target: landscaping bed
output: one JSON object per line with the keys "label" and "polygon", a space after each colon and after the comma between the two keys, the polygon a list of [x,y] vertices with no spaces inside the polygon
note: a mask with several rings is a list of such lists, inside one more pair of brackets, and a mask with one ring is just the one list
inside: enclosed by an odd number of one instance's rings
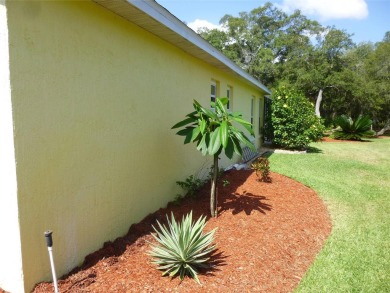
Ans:
{"label": "landscaping bed", "polygon": [[[193,209],[194,219],[209,214],[209,185],[202,188],[196,199],[186,199],[179,205],[170,204],[167,208],[161,209],[147,217],[139,223],[131,226],[127,235],[118,239],[112,243],[106,243],[102,249],[86,257],[84,264],[59,281],[60,292],[216,292],[291,292],[298,284],[320,250],[331,230],[331,222],[325,205],[313,190],[289,178],[275,173],[271,173],[272,183],[258,182],[255,174],[249,170],[233,171],[224,174],[224,179],[230,182],[226,187],[220,186],[218,200],[219,214],[218,218],[208,218],[206,232],[217,227],[215,242],[218,247],[211,260],[212,268],[200,272],[199,277],[201,286],[193,280],[186,277],[182,283],[179,278],[162,277],[160,271],[156,270],[146,252],[151,248],[147,241],[154,241],[150,233],[157,220],[164,221],[166,214],[173,212],[177,220]],[[53,285],[49,283],[39,283],[33,292],[53,292]]]}

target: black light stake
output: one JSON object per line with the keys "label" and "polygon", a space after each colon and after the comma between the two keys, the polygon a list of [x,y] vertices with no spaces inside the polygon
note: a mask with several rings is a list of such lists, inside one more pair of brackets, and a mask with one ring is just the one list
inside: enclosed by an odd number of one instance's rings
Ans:
{"label": "black light stake", "polygon": [[58,287],[55,269],[53,256],[53,252],[52,245],[53,247],[52,233],[54,233],[50,230],[44,232],[44,237],[45,235],[50,261],[51,269],[53,278],[54,286],[54,292],[56,293],[60,292],[58,291]]}

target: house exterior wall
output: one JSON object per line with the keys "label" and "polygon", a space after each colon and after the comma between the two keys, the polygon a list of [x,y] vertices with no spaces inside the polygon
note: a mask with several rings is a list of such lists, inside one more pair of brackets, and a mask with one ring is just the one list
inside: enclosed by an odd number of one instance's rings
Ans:
{"label": "house exterior wall", "polygon": [[[210,101],[210,83],[212,79],[219,81],[222,96],[229,84],[234,89],[233,110],[243,112],[246,119],[250,118],[251,97],[261,98],[261,92],[231,76],[210,66],[94,3],[86,1],[7,1],[10,57],[10,73],[15,144],[18,208],[24,281],[24,287],[27,292],[39,281],[52,279],[43,233],[47,229],[53,230],[55,264],[59,277],[81,263],[86,255],[101,247],[104,242],[125,234],[131,224],[139,221],[148,214],[164,206],[180,191],[175,182],[203,170],[210,165],[210,159],[202,156],[193,145],[183,145],[183,140],[170,128],[192,110],[192,98],[205,105]],[[229,163],[226,159],[222,159],[222,166]]]}
{"label": "house exterior wall", "polygon": [[4,0],[0,0],[0,234],[2,239],[0,246],[0,286],[6,290],[12,292],[20,292],[23,290],[22,273],[22,264],[21,247],[17,205],[17,193],[16,166],[14,146],[14,139],[12,115],[11,90],[10,85],[9,60],[7,17],[5,4]]}

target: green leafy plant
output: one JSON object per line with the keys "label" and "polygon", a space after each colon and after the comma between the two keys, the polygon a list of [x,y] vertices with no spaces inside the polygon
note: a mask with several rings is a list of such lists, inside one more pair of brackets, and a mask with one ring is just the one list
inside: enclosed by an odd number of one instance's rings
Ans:
{"label": "green leafy plant", "polygon": [[186,193],[184,197],[194,197],[197,191],[204,185],[204,181],[200,179],[195,177],[194,175],[191,175],[188,177],[183,181],[176,181],[176,184],[180,186]]}
{"label": "green leafy plant", "polygon": [[152,226],[156,234],[152,234],[159,244],[150,243],[152,248],[148,253],[152,258],[158,269],[163,271],[162,276],[168,275],[172,277],[179,274],[181,281],[186,275],[191,276],[200,284],[197,274],[197,268],[207,268],[206,262],[209,260],[209,254],[215,250],[215,245],[213,245],[215,229],[207,233],[202,233],[205,226],[206,217],[201,216],[194,224],[192,220],[192,211],[183,217],[181,223],[175,220],[173,213],[171,215],[171,222],[166,215],[168,227],[161,224],[157,221],[160,231]]}
{"label": "green leafy plant", "polygon": [[371,136],[375,134],[375,132],[371,130],[372,120],[367,116],[359,116],[354,122],[352,118],[345,115],[340,115],[342,116],[337,117],[334,121],[338,128],[333,132],[332,137],[336,139],[345,140],[362,140],[363,137]]}
{"label": "green leafy plant", "polygon": [[185,194],[177,194],[173,202],[175,205],[179,205],[185,198],[193,198],[196,196],[196,192],[203,186],[205,182],[204,181],[200,179],[195,177],[194,175],[191,175],[188,177],[183,181],[176,181],[176,184],[182,188],[185,192]]}
{"label": "green leafy plant", "polygon": [[230,181],[226,179],[223,179],[222,181],[223,187],[225,187],[229,185],[230,183]]}
{"label": "green leafy plant", "polygon": [[272,126],[274,129],[273,143],[281,147],[289,149],[306,149],[309,143],[321,140],[323,136],[324,128],[320,119],[315,114],[314,105],[307,100],[302,94],[292,89],[288,89],[285,87],[281,87],[273,91],[272,104],[271,108],[272,110]]}
{"label": "green leafy plant", "polygon": [[257,176],[259,181],[267,182],[271,182],[271,179],[269,175],[270,173],[270,169],[269,162],[268,158],[264,157],[258,157],[251,165],[251,169],[255,170],[255,172]]}
{"label": "green leafy plant", "polygon": [[[214,166],[212,165],[209,170],[207,179],[212,179],[214,172]],[[217,179],[219,179],[223,176],[224,172],[225,172],[223,168],[219,168],[217,176]]]}
{"label": "green leafy plant", "polygon": [[193,102],[194,111],[186,115],[186,118],[173,126],[172,129],[185,127],[177,132],[177,134],[184,137],[184,143],[196,142],[198,150],[202,152],[203,156],[207,154],[213,156],[213,174],[211,180],[210,205],[210,212],[213,217],[217,217],[217,193],[218,161],[218,156],[224,151],[226,156],[231,159],[234,153],[242,155],[241,143],[254,150],[254,146],[241,130],[233,126],[233,122],[239,124],[245,128],[251,135],[254,135],[251,123],[243,119],[241,114],[236,112],[232,113],[227,111],[226,106],[228,103],[228,98],[217,98],[215,102],[211,102],[211,107],[215,110],[213,111],[203,107],[195,100]]}

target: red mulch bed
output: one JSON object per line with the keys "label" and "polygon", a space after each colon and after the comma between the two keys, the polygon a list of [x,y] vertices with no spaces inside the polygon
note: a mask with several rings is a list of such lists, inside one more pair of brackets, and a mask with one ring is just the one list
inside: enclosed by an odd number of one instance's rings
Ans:
{"label": "red mulch bed", "polygon": [[[169,204],[167,208],[161,209],[147,217],[139,223],[131,226],[128,234],[111,243],[106,243],[103,248],[87,256],[83,265],[58,281],[60,293],[71,292],[252,292],[292,292],[312,263],[331,231],[331,221],[325,205],[313,190],[287,177],[271,172],[272,183],[258,182],[255,174],[251,170],[245,171],[231,171],[224,174],[224,179],[230,181],[229,185],[219,187],[219,218],[208,218],[206,231],[217,227],[216,238],[217,250],[211,258],[212,269],[201,271],[199,277],[201,286],[193,280],[186,277],[182,282],[177,278],[162,277],[160,271],[156,270],[146,253],[149,249],[149,244],[145,241],[152,241],[151,232],[151,225],[165,220],[165,215],[173,212],[177,220],[192,209],[195,220],[202,214],[209,214],[209,191],[207,186],[200,191],[197,199],[186,199],[179,205]],[[39,283],[32,292],[53,292],[53,285],[49,283]]]}
{"label": "red mulch bed", "polygon": [[328,137],[322,137],[324,138],[320,141],[323,142],[340,142],[338,143],[347,142],[356,143],[367,142],[371,142],[367,140],[358,141],[354,140],[341,140],[335,139]]}
{"label": "red mulch bed", "polygon": [[[322,137],[324,138],[320,141],[323,142],[346,142],[357,143],[368,142],[372,142],[369,140],[363,140],[359,141],[353,140],[339,140],[328,137]],[[390,137],[388,136],[379,136],[374,138],[378,139],[386,139]]]}

